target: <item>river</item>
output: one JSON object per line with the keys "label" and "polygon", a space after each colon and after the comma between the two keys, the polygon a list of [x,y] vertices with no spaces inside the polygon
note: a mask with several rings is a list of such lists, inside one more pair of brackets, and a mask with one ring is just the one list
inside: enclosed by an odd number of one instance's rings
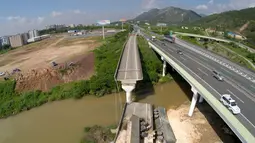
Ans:
{"label": "river", "polygon": [[[92,96],[88,96],[78,100],[71,99],[67,100],[52,102],[31,110],[23,112],[15,116],[0,120],[0,143],[79,143],[84,134],[83,131],[84,127],[96,125],[109,125],[118,123],[118,121],[120,114],[120,106],[116,107],[116,102],[124,102],[125,98],[124,92],[119,94],[113,94],[98,98]],[[151,103],[169,109],[179,105],[188,100],[186,93],[182,90],[176,82],[172,81],[173,82],[155,86],[154,91],[146,92],[147,90],[140,92],[138,100],[141,102]],[[184,90],[189,90],[188,88]]]}

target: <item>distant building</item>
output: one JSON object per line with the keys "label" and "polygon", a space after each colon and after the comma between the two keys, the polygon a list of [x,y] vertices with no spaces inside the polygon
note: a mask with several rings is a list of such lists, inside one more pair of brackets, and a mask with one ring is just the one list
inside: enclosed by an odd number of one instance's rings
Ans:
{"label": "distant building", "polygon": [[23,45],[27,44],[29,42],[27,42],[29,38],[29,34],[27,33],[22,33],[24,34],[20,34],[22,35]]}
{"label": "distant building", "polygon": [[54,24],[52,25],[46,25],[45,29],[53,29],[57,30],[58,29],[65,28],[67,26],[63,24]]}
{"label": "distant building", "polygon": [[231,32],[228,32],[227,35],[232,38],[241,40],[245,40],[247,38],[243,36],[242,35]]}
{"label": "distant building", "polygon": [[158,26],[166,27],[168,25],[165,23],[157,23],[157,27]]}
{"label": "distant building", "polygon": [[22,33],[24,34],[19,34],[11,36],[10,35],[10,39],[9,37],[11,47],[19,47],[24,45],[27,44],[28,37],[28,33]]}
{"label": "distant building", "polygon": [[39,35],[38,30],[30,30],[29,32],[28,30],[29,38],[29,39],[32,38],[40,36]]}
{"label": "distant building", "polygon": [[4,37],[0,37],[0,41],[2,46],[5,45],[10,45],[10,43],[9,36],[2,36]]}
{"label": "distant building", "polygon": [[69,27],[74,28],[75,26],[75,24],[70,24]]}

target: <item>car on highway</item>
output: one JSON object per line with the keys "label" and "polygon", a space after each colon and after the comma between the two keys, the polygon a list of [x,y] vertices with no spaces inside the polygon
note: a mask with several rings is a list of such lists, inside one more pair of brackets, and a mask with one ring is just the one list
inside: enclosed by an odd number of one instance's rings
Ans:
{"label": "car on highway", "polygon": [[5,74],[5,72],[0,72],[0,76],[4,76]]}
{"label": "car on highway", "polygon": [[166,46],[166,44],[165,43],[161,43],[161,45]]}
{"label": "car on highway", "polygon": [[218,71],[214,70],[212,72],[213,74],[213,78],[214,76],[217,80],[222,81],[224,80],[224,78]]}
{"label": "car on highway", "polygon": [[183,55],[182,51],[181,50],[177,50],[177,52],[179,55]]}
{"label": "car on highway", "polygon": [[231,97],[229,94],[223,94],[220,99],[220,100],[223,104],[225,106],[230,110],[231,110],[233,114],[239,114],[241,111],[239,107],[237,105],[234,99],[232,98]]}

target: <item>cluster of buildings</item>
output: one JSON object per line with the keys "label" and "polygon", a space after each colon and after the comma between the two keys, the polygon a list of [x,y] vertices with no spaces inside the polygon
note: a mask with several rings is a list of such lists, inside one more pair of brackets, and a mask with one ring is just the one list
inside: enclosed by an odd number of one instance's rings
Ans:
{"label": "cluster of buildings", "polygon": [[6,36],[0,37],[0,47],[4,46],[5,45],[10,45],[12,47],[18,47],[28,44],[28,43],[38,41],[49,37],[49,35],[45,35],[39,36],[39,34],[37,30],[32,30],[28,31],[28,33],[24,33],[10,36]]}
{"label": "cluster of buildings", "polygon": [[87,25],[79,24],[78,25],[72,24],[67,25],[63,24],[55,24],[51,25],[46,25],[45,27],[46,31],[48,29],[55,29],[56,30],[69,27],[70,28],[72,28],[81,26],[85,26]]}

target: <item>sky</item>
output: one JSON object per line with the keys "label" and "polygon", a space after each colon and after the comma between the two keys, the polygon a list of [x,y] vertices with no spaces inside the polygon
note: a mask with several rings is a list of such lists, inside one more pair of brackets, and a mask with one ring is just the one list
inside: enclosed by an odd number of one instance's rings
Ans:
{"label": "sky", "polygon": [[162,8],[170,6],[174,6],[186,9],[194,10],[198,13],[209,14],[218,13],[229,10],[241,9],[255,6],[255,0],[71,0],[5,0],[1,0],[0,11],[0,36],[14,34],[18,33],[25,32],[31,29],[43,29],[46,25],[55,24],[90,24],[94,23],[98,20],[109,20],[114,21],[118,20],[122,18],[130,19],[135,17],[143,12],[147,11],[153,8]]}

